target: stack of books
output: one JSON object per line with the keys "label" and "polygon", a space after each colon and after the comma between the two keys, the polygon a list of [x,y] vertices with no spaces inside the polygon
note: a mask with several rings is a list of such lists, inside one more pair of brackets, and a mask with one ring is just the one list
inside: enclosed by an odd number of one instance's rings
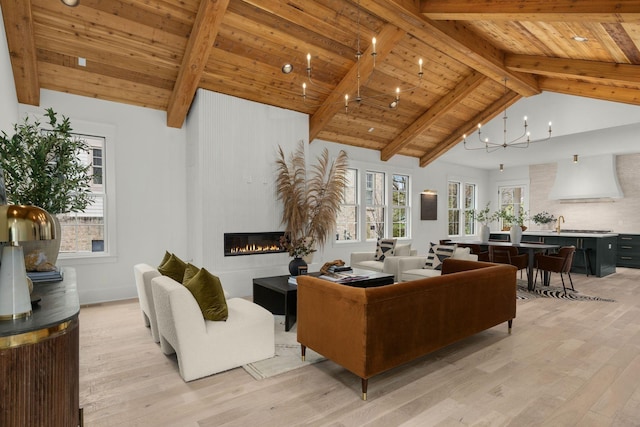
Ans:
{"label": "stack of books", "polygon": [[59,282],[63,280],[63,275],[61,270],[57,266],[56,269],[51,271],[31,271],[27,272],[27,276],[31,279],[34,284],[39,283]]}
{"label": "stack of books", "polygon": [[328,268],[329,272],[334,273],[347,272],[351,272],[353,271],[351,267],[349,266],[338,266],[334,265]]}

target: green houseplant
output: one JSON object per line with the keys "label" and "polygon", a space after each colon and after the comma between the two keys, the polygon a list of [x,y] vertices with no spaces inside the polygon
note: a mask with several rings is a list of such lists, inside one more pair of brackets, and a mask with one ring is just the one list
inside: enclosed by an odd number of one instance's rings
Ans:
{"label": "green houseplant", "polygon": [[489,223],[495,221],[496,217],[496,213],[490,214],[490,202],[487,203],[484,209],[478,210],[474,210],[474,214],[475,220],[481,224],[480,231],[480,240],[484,243],[488,241],[490,236],[490,232]]}
{"label": "green houseplant", "polygon": [[[336,217],[343,199],[348,162],[347,153],[341,150],[333,163],[329,159],[329,153],[326,148],[317,159],[317,163],[311,167],[311,172],[307,171],[304,149],[304,142],[301,140],[296,150],[287,158],[279,146],[277,165],[276,191],[279,200],[283,201],[283,211],[282,222],[285,226],[285,236],[280,242],[294,259],[292,263],[301,263],[300,259],[314,251],[316,245],[323,246],[330,234],[335,229]],[[291,275],[297,275],[297,269],[290,266]]]}
{"label": "green houseplant", "polygon": [[557,220],[556,219],[554,215],[547,212],[547,211],[543,211],[534,215],[532,218],[535,224],[540,225],[547,225],[552,223]]}
{"label": "green houseplant", "polygon": [[[85,141],[73,135],[70,120],[64,116],[59,120],[56,112],[50,108],[46,110],[47,124],[42,127],[38,120],[31,121],[28,116],[20,123],[14,125],[14,134],[9,136],[3,131],[0,137],[0,166],[4,172],[4,177],[7,202],[16,205],[33,205],[44,209],[54,217],[58,214],[83,211],[92,203],[90,187],[91,181],[90,165],[82,163],[78,155],[89,152]],[[60,245],[60,226],[56,223],[56,239],[53,243],[53,248],[33,249],[24,245],[25,259],[28,270],[42,269],[50,269],[55,266]],[[47,242],[28,242],[34,244]]]}

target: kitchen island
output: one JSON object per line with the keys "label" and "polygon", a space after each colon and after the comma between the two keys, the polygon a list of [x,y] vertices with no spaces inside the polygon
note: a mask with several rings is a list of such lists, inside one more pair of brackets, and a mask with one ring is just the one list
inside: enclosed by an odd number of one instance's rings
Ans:
{"label": "kitchen island", "polygon": [[[546,244],[554,244],[562,246],[576,246],[576,252],[573,261],[571,272],[592,274],[598,277],[602,277],[616,272],[618,234],[603,230],[563,230],[559,233],[552,231],[527,231],[523,232],[522,242],[542,242]],[[491,239],[509,240],[509,231],[491,232]]]}

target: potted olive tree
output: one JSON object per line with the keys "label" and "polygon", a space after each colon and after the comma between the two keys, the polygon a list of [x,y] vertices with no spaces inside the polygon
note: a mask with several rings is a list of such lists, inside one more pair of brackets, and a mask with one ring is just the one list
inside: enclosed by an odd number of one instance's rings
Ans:
{"label": "potted olive tree", "polygon": [[70,120],[63,116],[60,121],[52,108],[45,111],[48,123],[42,127],[38,120],[31,121],[27,115],[22,123],[14,124],[14,134],[10,137],[3,131],[0,137],[0,166],[4,172],[4,179],[7,203],[18,205],[33,205],[42,208],[51,214],[56,222],[56,239],[51,242],[25,242],[23,246],[25,255],[25,262],[28,271],[39,270],[52,270],[55,266],[60,246],[60,227],[56,214],[84,211],[92,202],[90,186],[91,180],[90,165],[82,162],[79,155],[89,151],[85,141],[72,134]]}

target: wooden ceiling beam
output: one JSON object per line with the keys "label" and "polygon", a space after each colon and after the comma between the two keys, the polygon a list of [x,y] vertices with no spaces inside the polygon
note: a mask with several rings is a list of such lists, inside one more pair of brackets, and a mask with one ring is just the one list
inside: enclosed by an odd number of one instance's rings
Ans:
{"label": "wooden ceiling beam", "polygon": [[38,75],[37,57],[34,36],[34,25],[30,1],[20,0],[0,0],[6,35],[18,102],[36,106],[40,105],[40,85]]}
{"label": "wooden ceiling beam", "polygon": [[553,58],[541,56],[519,55],[506,55],[504,64],[511,70],[559,78],[572,78],[599,84],[605,84],[610,83],[622,85],[631,85],[640,89],[640,65],[608,63],[602,62],[560,58]]}
{"label": "wooden ceiling beam", "polygon": [[573,80],[559,79],[547,77],[540,77],[540,85],[543,90],[553,92],[615,102],[619,102],[634,105],[640,105],[640,90],[632,88],[618,87],[595,84],[586,82],[578,82]]}
{"label": "wooden ceiling beam", "polygon": [[181,128],[195,95],[201,77],[207,62],[224,15],[229,4],[229,0],[202,0],[196,18],[182,61],[179,73],[171,95],[168,102],[167,115],[167,125],[170,127]]}
{"label": "wooden ceiling beam", "polygon": [[590,0],[462,0],[421,0],[421,13],[428,18],[434,20],[449,20],[466,21],[475,20],[498,21],[502,20],[515,21],[564,22],[570,21],[577,22],[585,21],[590,22],[637,22],[640,18],[640,1],[603,0],[596,1]]}
{"label": "wooden ceiling beam", "polygon": [[430,108],[410,125],[405,129],[390,143],[381,151],[381,160],[386,161],[399,152],[443,116],[448,113],[451,109],[456,108],[458,103],[467,97],[485,81],[487,77],[475,71],[466,78],[451,91],[441,98]]}
{"label": "wooden ceiling beam", "polygon": [[[358,61],[352,67],[311,117],[309,123],[309,142],[313,141],[332,118],[340,109],[344,108],[344,95],[352,92],[359,73],[361,82],[366,81],[372,73],[374,68],[374,57],[371,55],[373,46],[369,46]],[[376,60],[382,62],[393,48],[407,33],[392,24],[387,24],[376,37],[377,41],[377,45]]]}
{"label": "wooden ceiling beam", "polygon": [[509,91],[487,108],[480,112],[470,120],[451,133],[447,138],[442,141],[431,151],[420,157],[419,166],[425,167],[452,148],[461,142],[464,134],[468,135],[476,131],[478,123],[486,123],[508,108],[523,97],[513,91]]}
{"label": "wooden ceiling beam", "polygon": [[511,71],[504,67],[504,53],[466,28],[463,23],[431,21],[419,13],[419,7],[413,8],[406,7],[401,0],[362,0],[361,5],[364,9],[401,28],[444,54],[502,84],[505,77],[509,79],[514,90],[523,96],[531,96],[540,93],[535,76]]}

